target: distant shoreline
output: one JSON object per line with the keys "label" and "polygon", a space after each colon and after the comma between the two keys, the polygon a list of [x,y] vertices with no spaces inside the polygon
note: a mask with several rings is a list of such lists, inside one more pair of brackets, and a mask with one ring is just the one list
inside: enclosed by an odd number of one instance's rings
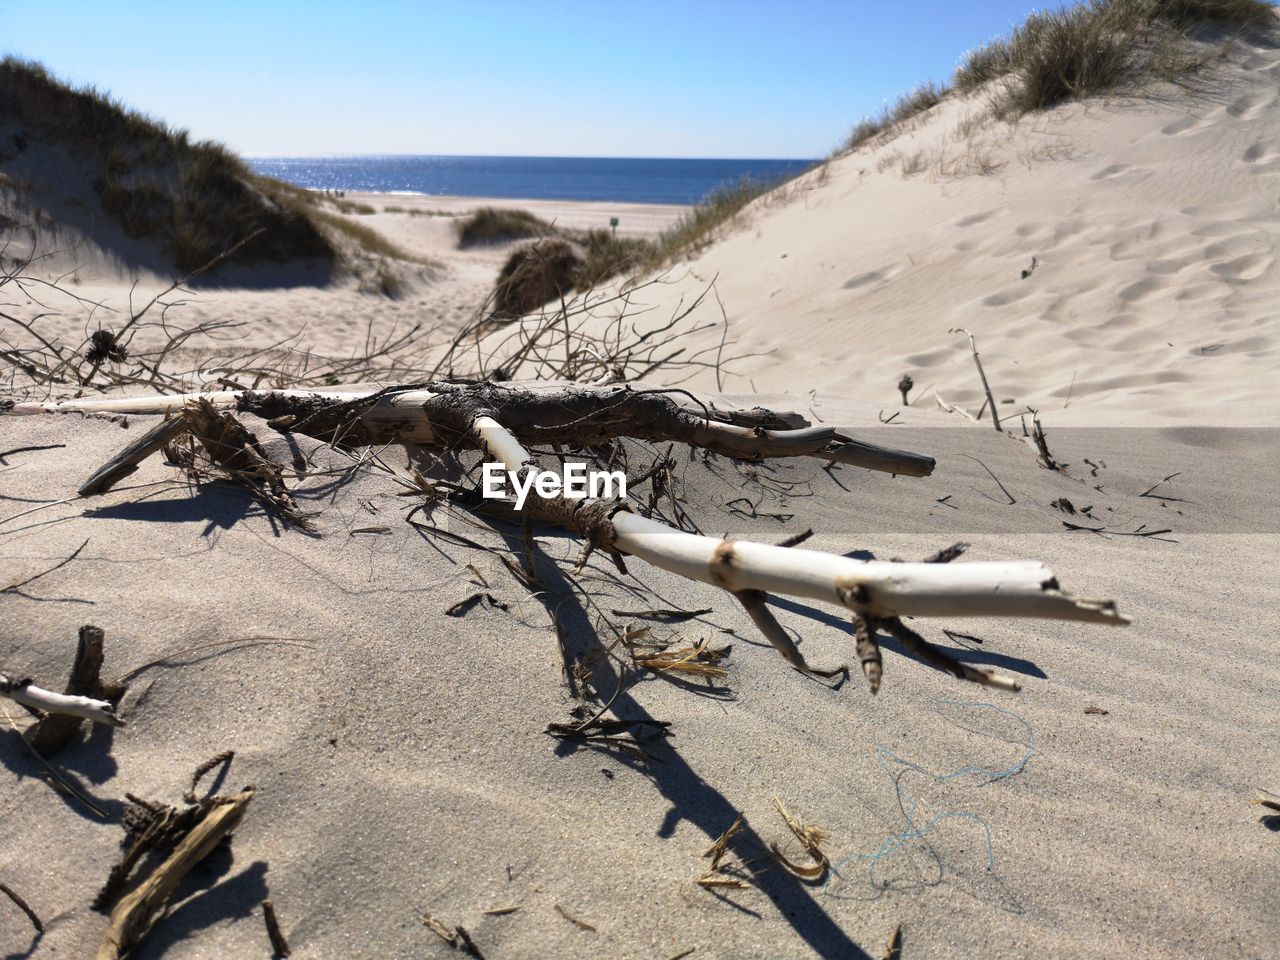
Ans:
{"label": "distant shoreline", "polygon": [[812,167],[814,161],[801,159],[755,160],[502,157],[361,156],[312,158],[249,158],[254,171],[310,190],[365,191],[408,195],[549,200],[559,202],[612,202],[636,204],[688,205],[702,202],[719,189],[736,187],[743,180],[771,183],[789,179]]}
{"label": "distant shoreline", "polygon": [[450,196],[346,190],[344,199],[373,206],[382,214],[391,208],[393,213],[406,213],[421,216],[461,216],[481,207],[504,207],[525,210],[547,221],[569,229],[612,229],[611,220],[616,217],[618,221],[617,231],[620,235],[639,236],[653,236],[668,228],[692,209],[692,205],[630,202],[558,200],[529,198]]}

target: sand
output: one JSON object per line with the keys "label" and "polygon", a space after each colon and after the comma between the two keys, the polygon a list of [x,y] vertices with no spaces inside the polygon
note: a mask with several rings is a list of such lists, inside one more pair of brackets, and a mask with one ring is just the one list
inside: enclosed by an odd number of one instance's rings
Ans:
{"label": "sand", "polygon": [[[237,752],[223,790],[254,782],[259,792],[232,844],[197,875],[137,956],[199,958],[267,955],[259,902],[271,896],[298,958],[452,956],[421,916],[466,926],[486,957],[875,957],[900,923],[907,957],[1267,957],[1280,937],[1276,821],[1248,803],[1254,785],[1276,789],[1277,657],[1276,373],[1276,50],[1240,45],[1200,91],[1063,107],[1011,131],[995,126],[972,134],[994,172],[943,173],[932,158],[970,151],[954,129],[978,104],[950,101],[896,141],[841,159],[748,211],[724,238],[646,294],[657,318],[714,276],[743,359],[723,382],[724,402],[764,403],[939,458],[935,475],[919,481],[809,462],[779,465],[771,487],[725,463],[681,462],[689,510],[707,532],[772,541],[811,526],[814,548],[915,559],[962,538],[972,559],[1039,558],[1075,593],[1115,598],[1134,623],[1122,629],[1033,621],[917,621],[916,627],[970,661],[1020,675],[1019,695],[971,688],[886,649],[885,687],[873,698],[858,676],[834,690],[791,671],[720,592],[641,566],[623,583],[598,556],[588,572],[592,608],[547,561],[542,600],[519,587],[497,559],[406,525],[412,501],[376,470],[333,481],[349,457],[302,440],[318,471],[297,486],[320,535],[286,529],[238,490],[216,483],[191,488],[155,459],[111,495],[21,512],[63,498],[146,424],[76,417],[5,418],[0,450],[61,443],[0,461],[0,585],[25,578],[88,544],[78,559],[18,594],[1,594],[0,665],[57,686],[83,622],[106,629],[109,673],[213,640],[267,638],[192,654],[140,676],[126,704],[129,727],[69,748],[56,761],[117,819],[125,792],[176,803],[196,764],[227,748]],[[35,941],[24,918],[0,901],[0,945],[13,956],[88,956],[106,922],[86,908],[120,851],[121,830],[51,790],[11,732],[0,738],[0,875],[40,912],[48,931]],[[653,764],[560,744],[542,731],[573,707],[549,610],[560,610],[571,653],[591,656],[599,697],[614,693],[614,670],[589,624],[603,609],[714,608],[712,615],[655,629],[663,637],[733,644],[724,691],[646,678],[620,695],[615,713],[674,723]],[[349,346],[371,316],[379,328],[422,319],[455,330],[503,253],[451,251],[446,217],[375,214],[375,226],[445,263],[441,276],[399,303],[341,290],[203,291],[189,315],[244,318],[253,343],[305,326],[307,341],[331,352]],[[773,798],[824,829],[839,874],[824,888],[767,868],[749,889],[711,893],[695,885],[711,842],[743,813],[749,852],[776,840],[797,858]],[[975,414],[982,401],[967,343],[954,326],[974,332],[1002,411],[1036,407],[1067,475],[1040,468],[1025,445],[937,407],[934,392]],[[848,624],[837,611],[780,599],[774,609],[819,665],[852,658]],[[437,507],[431,524],[506,550],[519,533]],[[479,576],[507,607],[443,612],[478,589]],[[578,545],[549,531],[538,542],[548,556],[573,560]],[[882,158],[919,151],[926,167],[914,176]],[[122,299],[126,289],[104,272],[84,286]],[[726,504],[745,493],[763,514],[753,521]],[[895,383],[908,371],[918,386],[904,410]],[[902,837],[938,818],[923,843]]]}

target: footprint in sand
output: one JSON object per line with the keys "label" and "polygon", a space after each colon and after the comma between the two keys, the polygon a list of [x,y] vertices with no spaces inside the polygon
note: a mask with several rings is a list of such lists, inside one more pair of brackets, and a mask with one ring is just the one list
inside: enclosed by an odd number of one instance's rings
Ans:
{"label": "footprint in sand", "polygon": [[975,214],[964,217],[956,221],[954,225],[961,228],[965,228],[983,223],[989,220],[995,215],[995,211],[988,211],[981,213]]}
{"label": "footprint in sand", "polygon": [[906,357],[905,362],[912,367],[925,368],[938,366],[946,362],[954,356],[953,351],[945,348],[939,348],[930,351],[914,354]]}
{"label": "footprint in sand", "polygon": [[1170,136],[1178,136],[1201,129],[1205,124],[1204,118],[1196,116],[1184,116],[1170,123],[1161,129],[1162,134]]}
{"label": "footprint in sand", "polygon": [[1062,338],[1073,343],[1080,343],[1095,347],[1104,341],[1100,340],[1098,331],[1091,328],[1083,327],[1075,327],[1066,331],[1062,334]]}
{"label": "footprint in sand", "polygon": [[1111,244],[1108,251],[1110,259],[1116,261],[1125,261],[1145,257],[1151,252],[1140,238],[1131,238]]}
{"label": "footprint in sand", "polygon": [[857,275],[845,281],[842,285],[842,289],[855,289],[885,280],[897,273],[897,267],[885,267]]}
{"label": "footprint in sand", "polygon": [[1239,235],[1241,227],[1240,221],[1211,221],[1197,227],[1190,232],[1193,236],[1210,238],[1211,237],[1229,237]]}
{"label": "footprint in sand", "polygon": [[1254,143],[1242,155],[1242,162],[1253,164],[1269,164],[1280,156],[1280,151],[1274,143],[1265,140]]}
{"label": "footprint in sand", "polygon": [[1090,180],[1095,181],[1115,178],[1124,174],[1129,171],[1128,165],[1122,164],[1111,164],[1098,171],[1090,177]]}
{"label": "footprint in sand", "polygon": [[[1051,224],[1042,222],[1030,222],[1019,225],[1014,232],[1015,236],[1042,251],[1052,250],[1058,247],[1063,241],[1077,237],[1084,229],[1084,225],[1080,220],[1066,219]],[[1018,244],[1007,251],[1008,253],[1021,252],[1026,249],[1026,245]]]}
{"label": "footprint in sand", "polygon": [[1121,289],[1118,295],[1121,300],[1127,303],[1135,303],[1144,301],[1159,293],[1165,287],[1165,281],[1154,277],[1148,277],[1128,285]]}
{"label": "footprint in sand", "polygon": [[1027,285],[1021,285],[981,298],[980,303],[985,306],[992,307],[1004,306],[1022,300],[1032,292],[1032,288]]}
{"label": "footprint in sand", "polygon": [[1199,302],[1225,296],[1225,290],[1219,282],[1206,282],[1192,284],[1185,287],[1175,295],[1175,300],[1182,302]]}
{"label": "footprint in sand", "polygon": [[1148,272],[1163,276],[1175,274],[1195,263],[1199,262],[1204,258],[1199,254],[1192,254],[1187,256],[1154,260],[1149,262],[1146,267]]}
{"label": "footprint in sand", "polygon": [[1273,261],[1271,257],[1263,254],[1249,254],[1215,264],[1210,267],[1210,271],[1229,281],[1236,282],[1245,282],[1256,279],[1269,269]]}
{"label": "footprint in sand", "polygon": [[1204,248],[1205,259],[1210,262],[1224,261],[1259,252],[1260,247],[1270,248],[1267,236],[1255,234],[1237,234],[1218,241]]}
{"label": "footprint in sand", "polygon": [[1252,119],[1260,114],[1269,107],[1274,106],[1277,98],[1268,98],[1259,94],[1251,94],[1239,98],[1226,108],[1226,113],[1233,118],[1244,120]]}

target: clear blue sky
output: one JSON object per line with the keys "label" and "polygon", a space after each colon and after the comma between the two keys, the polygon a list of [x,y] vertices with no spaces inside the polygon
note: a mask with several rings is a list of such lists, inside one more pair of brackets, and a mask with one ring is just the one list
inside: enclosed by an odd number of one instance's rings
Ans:
{"label": "clear blue sky", "polygon": [[544,0],[454,0],[447,2],[249,0],[103,0],[80,2],[0,0],[0,44],[5,52],[41,62],[63,79],[104,88],[132,106],[248,155],[310,155],[387,153],[768,158],[807,158],[827,153],[857,119],[924,79],[946,79],[963,51],[1023,20],[1035,0],[854,0],[825,2]]}

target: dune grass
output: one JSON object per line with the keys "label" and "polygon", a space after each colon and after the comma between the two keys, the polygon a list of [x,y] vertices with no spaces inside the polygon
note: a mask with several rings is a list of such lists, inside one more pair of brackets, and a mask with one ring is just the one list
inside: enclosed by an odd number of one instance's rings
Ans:
{"label": "dune grass", "polygon": [[[1005,81],[992,105],[999,116],[1010,117],[1051,107],[1067,100],[1084,99],[1142,79],[1172,79],[1196,65],[1196,61],[1169,55],[1164,41],[1176,39],[1200,27],[1215,26],[1237,29],[1263,28],[1275,23],[1275,8],[1262,0],[1090,0],[1074,7],[1033,13],[1006,37],[997,38],[968,52],[953,74],[952,86],[958,93],[969,93],[997,80]],[[848,135],[841,149],[851,151],[890,131],[900,130],[902,123],[938,104],[949,89],[929,82],[915,89],[877,114],[858,121]]]}
{"label": "dune grass", "polygon": [[881,111],[878,115],[862,119],[851,130],[844,143],[844,150],[853,150],[883,133],[894,128],[938,104],[950,90],[946,87],[929,81],[918,86]]}
{"label": "dune grass", "polygon": [[507,208],[484,207],[476,210],[454,224],[458,237],[458,247],[465,248],[483,245],[505,243],[520,239],[536,237],[551,237],[559,232],[552,224],[527,211]]}
{"label": "dune grass", "polygon": [[262,175],[249,174],[249,178],[263,195],[279,207],[307,218],[348,239],[361,250],[372,255],[411,262],[422,262],[413,255],[405,251],[372,228],[324,208],[327,199],[322,194]]}
{"label": "dune grass", "polygon": [[725,185],[713,191],[700,203],[687,212],[673,225],[652,241],[646,256],[646,265],[652,267],[668,264],[681,257],[700,250],[714,239],[719,229],[734,218],[750,203],[784,183],[788,178],[768,180],[743,176],[738,182]]}
{"label": "dune grass", "polygon": [[589,290],[612,277],[629,276],[669,266],[682,257],[697,252],[715,239],[719,230],[753,201],[783,182],[746,178],[715,190],[654,239],[616,235],[611,229],[575,230],[554,225],[526,211],[504,208],[481,208],[455,225],[461,247],[523,239],[537,239],[537,246],[524,245],[512,251],[498,280],[497,292],[512,302],[501,306],[495,316],[517,316],[533,308],[529,306],[548,290]]}
{"label": "dune grass", "polygon": [[[91,187],[108,217],[130,238],[150,240],[172,260],[172,268],[182,275],[198,269],[245,237],[261,230],[261,234],[225,261],[240,266],[303,261],[324,266],[327,273],[348,263],[340,237],[359,253],[403,260],[414,259],[377,233],[338,214],[375,214],[371,205],[328,198],[252,172],[241,159],[220,143],[192,141],[188,133],[131,109],[93,87],[74,88],[59,81],[37,64],[10,57],[0,60],[0,120],[19,128],[21,140],[59,147],[87,169]],[[324,208],[325,202],[333,204],[338,213]]]}
{"label": "dune grass", "polygon": [[1165,56],[1163,42],[1202,27],[1215,26],[1236,29],[1263,28],[1275,22],[1275,8],[1262,0],[1094,0],[1071,8],[1033,13],[1006,38],[997,39],[970,52],[954,73],[955,88],[966,92],[1003,77],[1007,81],[996,105],[999,112],[1014,115],[1048,108],[1065,101],[1084,99],[1142,79],[1173,79],[1189,62]]}

